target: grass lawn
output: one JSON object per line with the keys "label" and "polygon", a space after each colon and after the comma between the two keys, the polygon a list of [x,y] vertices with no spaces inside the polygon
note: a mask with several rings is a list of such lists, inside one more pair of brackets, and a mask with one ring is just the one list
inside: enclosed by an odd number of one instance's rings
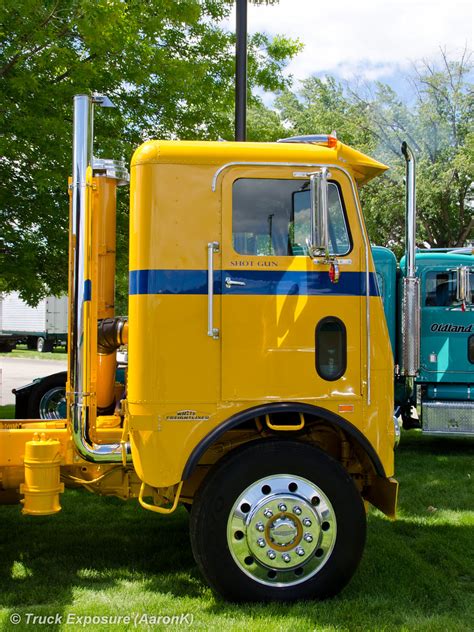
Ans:
{"label": "grass lawn", "polygon": [[28,350],[26,345],[17,345],[17,347],[10,352],[0,352],[0,356],[4,356],[12,358],[28,358],[48,360],[60,360],[67,361],[67,355],[65,347],[55,347],[53,352],[40,352],[33,350]]}
{"label": "grass lawn", "polygon": [[[301,630],[412,630],[441,631],[472,630],[474,619],[474,564],[473,549],[474,519],[472,485],[474,470],[473,441],[429,439],[412,431],[404,434],[397,455],[397,476],[401,484],[398,522],[391,522],[376,510],[370,511],[366,551],[358,572],[343,592],[331,601],[262,605],[232,605],[215,597],[197,572],[189,545],[187,512],[181,508],[172,516],[164,517],[142,510],[136,501],[125,503],[113,498],[101,498],[81,490],[69,490],[62,497],[63,512],[53,517],[23,517],[18,506],[0,506],[0,630],[25,630],[36,626],[26,624],[27,614],[68,616],[99,615],[180,615],[186,612],[193,616],[192,628],[210,630],[286,631]],[[98,630],[153,629],[178,628],[182,625],[153,625],[147,625],[91,625],[88,629]],[[85,629],[77,623],[42,625],[38,629]],[[12,613],[19,613],[24,620],[19,626],[9,623]]]}

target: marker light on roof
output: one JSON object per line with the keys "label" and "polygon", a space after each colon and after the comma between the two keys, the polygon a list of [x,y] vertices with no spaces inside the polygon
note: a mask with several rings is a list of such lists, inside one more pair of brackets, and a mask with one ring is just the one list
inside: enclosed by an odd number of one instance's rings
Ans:
{"label": "marker light on roof", "polygon": [[283,139],[280,139],[276,142],[287,143],[296,143],[315,144],[332,148],[336,147],[337,143],[337,137],[335,132],[331,133],[333,134],[327,135],[329,134],[308,135],[296,136]]}

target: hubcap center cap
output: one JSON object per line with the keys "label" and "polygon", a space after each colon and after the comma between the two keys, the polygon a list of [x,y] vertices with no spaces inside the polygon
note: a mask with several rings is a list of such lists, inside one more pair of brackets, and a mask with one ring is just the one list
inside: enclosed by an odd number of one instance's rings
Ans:
{"label": "hubcap center cap", "polygon": [[294,542],[298,534],[298,529],[294,521],[288,516],[280,516],[273,521],[269,526],[268,532],[271,542],[281,546],[285,547]]}

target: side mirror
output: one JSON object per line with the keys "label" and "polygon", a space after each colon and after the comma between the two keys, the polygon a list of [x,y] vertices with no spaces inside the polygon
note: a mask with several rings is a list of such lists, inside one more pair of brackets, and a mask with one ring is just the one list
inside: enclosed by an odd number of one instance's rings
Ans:
{"label": "side mirror", "polygon": [[470,266],[459,266],[456,270],[456,279],[457,283],[456,294],[457,301],[466,304],[471,304],[471,298],[470,275]]}
{"label": "side mirror", "polygon": [[328,228],[329,222],[328,207],[328,179],[330,175],[327,168],[323,168],[318,172],[310,174],[310,191],[311,209],[310,218],[311,222],[310,227],[310,237],[307,241],[308,253],[310,257],[324,256],[327,259],[329,255],[329,237]]}

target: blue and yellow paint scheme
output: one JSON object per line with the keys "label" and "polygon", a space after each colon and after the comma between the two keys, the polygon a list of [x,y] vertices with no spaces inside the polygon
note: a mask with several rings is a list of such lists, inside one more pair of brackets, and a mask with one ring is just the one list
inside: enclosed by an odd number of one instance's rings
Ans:
{"label": "blue and yellow paint scheme", "polygon": [[[89,323],[84,360],[90,440],[97,444],[131,444],[131,461],[98,464],[82,460],[73,446],[71,419],[52,421],[24,420],[0,422],[0,473],[4,490],[17,488],[24,478],[23,457],[25,442],[36,441],[35,434],[59,441],[62,477],[98,493],[130,497],[147,487],[157,505],[172,501],[190,502],[208,468],[236,445],[279,435],[312,443],[327,451],[347,469],[365,499],[394,517],[398,485],[394,479],[393,358],[390,338],[357,189],[387,167],[337,141],[330,146],[301,143],[246,143],[149,141],[136,150],[131,166],[130,273],[128,337],[128,367],[125,391],[115,392],[117,405],[113,413],[104,414],[115,388],[115,354],[101,357],[97,350],[97,321],[113,317],[113,281],[115,265],[115,181],[88,173],[88,260],[84,273],[91,290],[85,297],[85,317]],[[336,258],[340,273],[330,275],[330,262],[311,258],[302,252],[294,256],[242,254],[234,249],[232,230],[233,184],[240,179],[290,180],[327,166],[343,198],[345,218],[350,234],[350,251]],[[345,369],[336,379],[324,379],[317,370],[317,326],[328,317],[345,325]],[[74,242],[71,234],[69,267],[72,275]],[[45,510],[58,511],[53,496]],[[209,275],[210,255],[215,266]],[[209,331],[209,306],[213,320]]]}
{"label": "blue and yellow paint scheme", "polygon": [[[129,342],[127,406],[133,463],[140,478],[153,488],[164,488],[192,477],[195,466],[217,459],[211,447],[224,451],[232,442],[232,432],[244,434],[236,442],[259,438],[276,420],[302,414],[309,432],[317,420],[349,442],[361,478],[391,482],[390,501],[376,501],[389,514],[395,513],[396,485],[393,481],[395,432],[393,422],[393,354],[370,248],[356,189],[387,167],[337,141],[335,147],[307,144],[149,141],[136,150],[131,167]],[[240,178],[292,179],[301,170],[327,165],[342,194],[351,238],[351,250],[341,259],[339,282],[330,281],[328,265],[305,256],[263,256],[238,254],[232,244],[232,185]],[[328,315],[344,322],[347,334],[347,360],[345,373],[335,381],[324,380],[315,369],[315,327]],[[218,338],[208,337],[208,244],[215,242],[219,245],[214,257],[213,288],[213,325],[219,332]],[[242,285],[227,286],[227,277]]]}

